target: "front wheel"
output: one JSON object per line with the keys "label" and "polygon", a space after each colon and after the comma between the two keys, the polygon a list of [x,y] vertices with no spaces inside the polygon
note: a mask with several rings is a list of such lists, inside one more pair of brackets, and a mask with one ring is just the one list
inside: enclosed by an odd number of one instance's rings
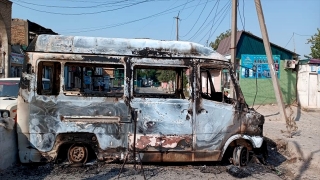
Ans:
{"label": "front wheel", "polygon": [[233,155],[233,164],[237,166],[246,166],[248,164],[249,154],[249,153],[246,147],[242,146],[238,146],[234,148]]}

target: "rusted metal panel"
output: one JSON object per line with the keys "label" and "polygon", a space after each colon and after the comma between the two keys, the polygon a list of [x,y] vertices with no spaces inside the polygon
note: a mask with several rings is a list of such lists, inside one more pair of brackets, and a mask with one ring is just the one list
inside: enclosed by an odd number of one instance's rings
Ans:
{"label": "rusted metal panel", "polygon": [[[139,151],[177,151],[181,150],[186,151],[191,151],[192,149],[192,135],[174,135],[176,136],[170,135],[166,135],[150,134],[146,135],[138,134],[136,137],[135,146],[138,152]],[[133,149],[134,143],[134,136],[133,134],[129,134],[129,148],[130,146],[132,150]]]}
{"label": "rusted metal panel", "polygon": [[163,152],[159,153],[149,152],[147,153],[139,153],[140,157],[141,157],[141,161],[146,162],[190,162],[194,161],[192,152]]}

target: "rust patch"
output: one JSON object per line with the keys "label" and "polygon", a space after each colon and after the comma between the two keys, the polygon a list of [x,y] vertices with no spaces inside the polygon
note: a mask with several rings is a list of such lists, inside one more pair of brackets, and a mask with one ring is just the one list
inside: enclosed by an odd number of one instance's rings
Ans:
{"label": "rust patch", "polygon": [[[192,136],[190,135],[179,135],[173,136],[167,135],[169,136],[151,135],[136,135],[136,143],[135,145],[136,149],[141,150],[146,150],[150,147],[152,147],[158,149],[160,148],[165,149],[183,149],[188,148],[192,146]],[[129,134],[129,148],[133,148],[134,137],[133,134]]]}
{"label": "rust patch", "polygon": [[193,153],[191,152],[165,152],[161,153],[140,153],[142,163],[143,162],[192,162],[193,160]]}

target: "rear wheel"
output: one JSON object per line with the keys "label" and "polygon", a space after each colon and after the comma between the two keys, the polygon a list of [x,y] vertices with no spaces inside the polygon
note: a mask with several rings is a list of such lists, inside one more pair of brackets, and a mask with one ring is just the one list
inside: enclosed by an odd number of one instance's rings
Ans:
{"label": "rear wheel", "polygon": [[88,151],[86,146],[79,144],[75,144],[71,146],[70,147],[68,151],[68,159],[70,163],[82,163],[82,164],[86,163],[86,162],[88,158]]}
{"label": "rear wheel", "polygon": [[249,154],[249,153],[246,147],[242,146],[238,146],[234,148],[233,155],[233,164],[237,166],[246,166],[248,164]]}

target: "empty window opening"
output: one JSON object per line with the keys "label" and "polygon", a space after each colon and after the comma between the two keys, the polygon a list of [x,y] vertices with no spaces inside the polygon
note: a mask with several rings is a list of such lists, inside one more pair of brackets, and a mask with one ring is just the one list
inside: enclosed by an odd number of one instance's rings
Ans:
{"label": "empty window opening", "polygon": [[60,80],[61,70],[61,66],[60,62],[47,62],[41,61],[43,62],[39,62],[38,67],[38,72],[37,89],[37,93],[40,95],[58,95],[60,91]]}
{"label": "empty window opening", "polygon": [[188,84],[189,74],[187,68],[177,67],[154,67],[136,66],[134,70],[134,96],[137,97],[172,98],[184,99],[189,96],[189,82]]}
{"label": "empty window opening", "polygon": [[215,101],[222,102],[231,103],[230,94],[230,78],[229,69],[225,68],[213,68],[201,67],[200,70],[200,79],[201,89],[200,87],[201,92],[200,93],[202,98]]}

